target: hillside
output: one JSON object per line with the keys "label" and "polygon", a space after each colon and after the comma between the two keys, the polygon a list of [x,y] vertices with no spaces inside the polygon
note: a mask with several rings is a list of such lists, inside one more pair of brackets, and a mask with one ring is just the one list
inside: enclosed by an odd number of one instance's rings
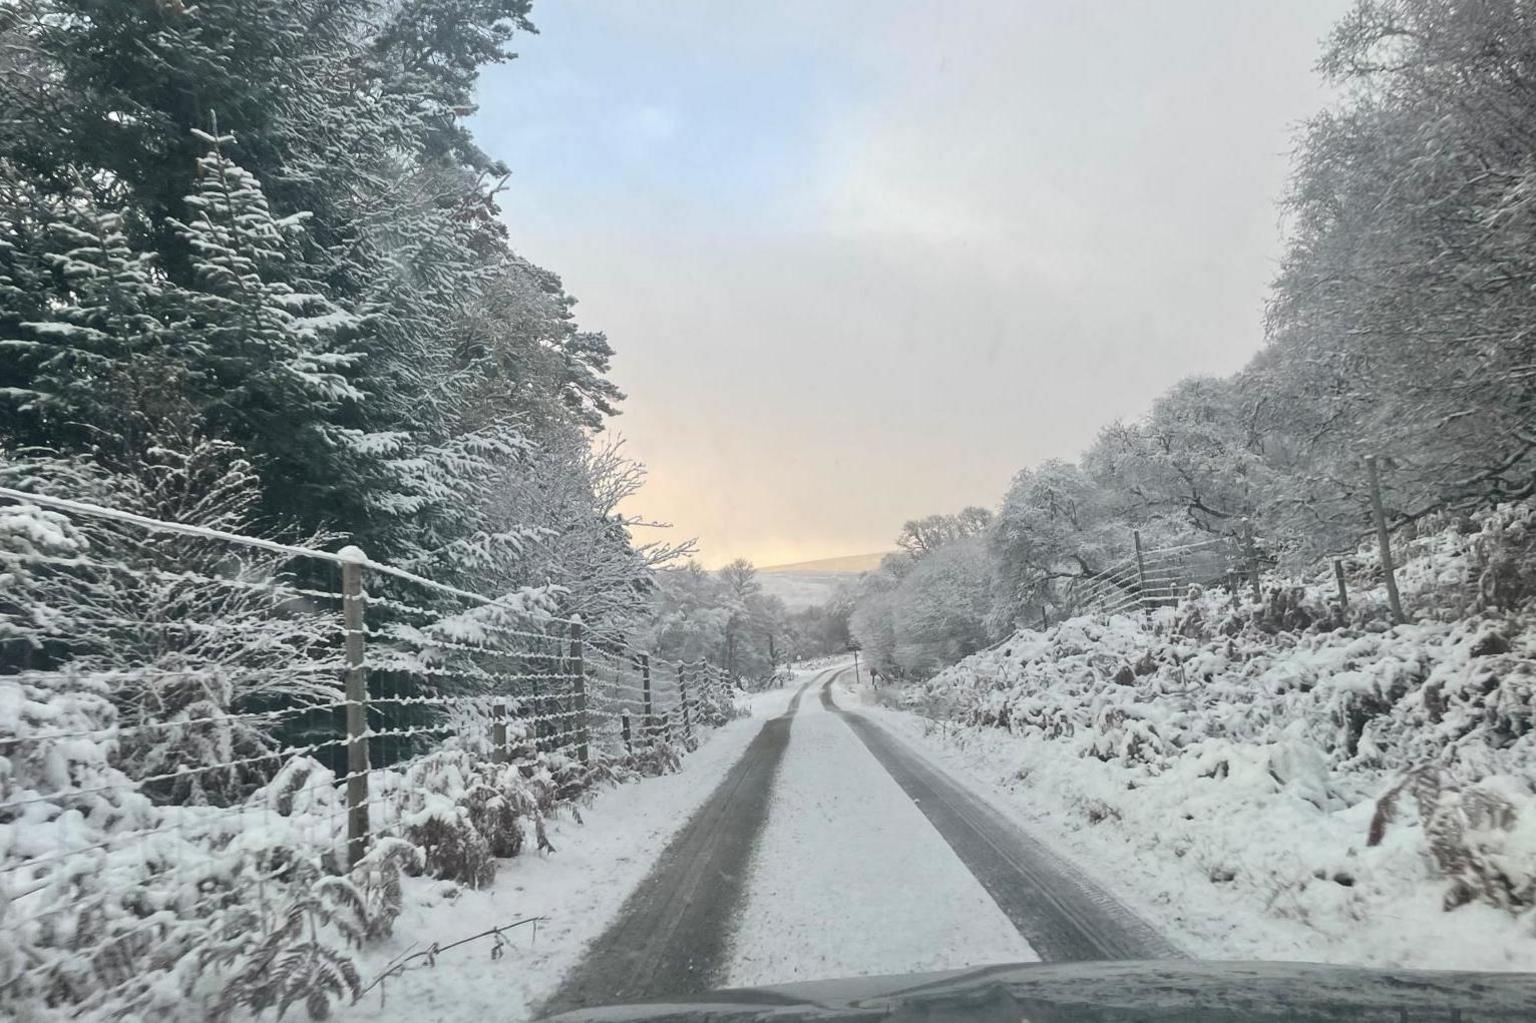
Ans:
{"label": "hillside", "polygon": [[[1262,603],[1220,590],[1192,589],[1178,607],[1140,614],[1072,618],[1044,632],[1028,629],[903,691],[881,691],[882,700],[942,722],[948,748],[1072,841],[1082,855],[1115,865],[1136,864],[1135,885],[1155,904],[1175,907],[1191,943],[1223,947],[1235,922],[1273,934],[1269,943],[1239,953],[1273,955],[1278,941],[1296,958],[1439,967],[1498,961],[1513,969],[1536,967],[1536,802],[1531,771],[1536,718],[1536,504],[1526,502],[1425,531],[1404,546],[1399,582],[1410,622],[1390,622],[1379,568],[1362,549],[1347,608],[1338,605],[1330,578],[1268,579]],[[1471,952],[1436,936],[1460,935]]]}
{"label": "hillside", "polygon": [[768,567],[759,569],[758,579],[765,594],[780,598],[790,611],[826,604],[839,585],[854,579],[861,573],[877,568],[885,553],[874,553],[837,557]]}
{"label": "hillside", "polygon": [[811,574],[816,575],[858,573],[876,569],[888,552],[879,552],[869,554],[851,555],[758,568],[759,573],[776,574]]}

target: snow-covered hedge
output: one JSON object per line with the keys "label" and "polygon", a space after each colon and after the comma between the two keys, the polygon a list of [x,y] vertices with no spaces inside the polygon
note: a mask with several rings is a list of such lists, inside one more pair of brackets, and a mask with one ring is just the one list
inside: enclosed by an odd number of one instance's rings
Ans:
{"label": "snow-covered hedge", "polygon": [[[492,645],[484,613],[447,614],[428,628],[373,621],[372,666],[393,681],[443,678],[451,661],[460,690],[381,701],[399,720],[370,719],[395,763],[369,773],[372,852],[349,871],[342,781],[319,758],[340,753],[341,616],[326,596],[292,586],[277,557],[247,556],[221,542],[121,528],[110,519],[77,519],[21,502],[0,508],[0,1018],[155,1016],[167,1020],[221,1018],[237,1011],[304,1005],[316,1017],[360,987],[350,950],[387,933],[400,908],[400,873],[421,872],[478,888],[492,881],[499,861],[533,846],[549,852],[544,817],[579,802],[593,786],[676,769],[699,729],[719,724],[737,712],[737,691],[723,684],[699,687],[687,738],[666,732],[617,755],[592,741],[590,764],[573,759],[574,739],[538,731],[559,711],[491,688],[515,676],[521,647]],[[188,525],[243,532],[256,489],[249,467],[225,446],[209,442],[163,452],[139,479],[59,460],[11,459],[0,465],[0,480],[139,509]],[[500,628],[527,629],[536,607]],[[503,756],[491,749],[493,730],[505,731]]]}
{"label": "snow-covered hedge", "polygon": [[1204,861],[1214,884],[1251,883],[1269,891],[1271,909],[1295,911],[1322,888],[1326,899],[1349,899],[1365,913],[1373,864],[1383,893],[1410,862],[1440,878],[1446,909],[1477,900],[1516,915],[1536,938],[1536,579],[1536,504],[1525,503],[1418,533],[1398,574],[1411,622],[1391,624],[1378,568],[1365,548],[1353,560],[1349,608],[1338,606],[1331,569],[1305,580],[1267,580],[1263,602],[1195,589],[1179,606],[1144,617],[1074,618],[1044,632],[1026,630],[893,697],[931,717],[1006,731],[1019,738],[1019,771],[1070,792],[1090,824],[1136,817],[1151,843]]}
{"label": "snow-covered hedge", "polygon": [[21,1018],[152,1016],[169,1021],[222,1018],[239,1009],[261,1010],[303,1003],[314,1018],[324,1018],[333,999],[355,996],[361,984],[350,951],[387,934],[400,908],[400,874],[424,872],[477,888],[492,882],[498,861],[534,846],[553,852],[544,833],[544,816],[580,800],[592,784],[677,768],[684,749],[667,744],[588,768],[559,753],[539,754],[535,764],[500,764],[469,750],[449,748],[370,775],[374,839],[369,855],[349,872],[344,866],[346,815],[343,793],[331,771],[313,759],[297,756],[245,802],[231,807],[153,805],[113,764],[113,743],[72,737],[111,725],[112,705],[88,688],[67,693],[0,678],[0,746],[26,755],[0,757],[0,802],[34,800],[0,826],[0,860],[14,896],[0,905],[0,1008]]}

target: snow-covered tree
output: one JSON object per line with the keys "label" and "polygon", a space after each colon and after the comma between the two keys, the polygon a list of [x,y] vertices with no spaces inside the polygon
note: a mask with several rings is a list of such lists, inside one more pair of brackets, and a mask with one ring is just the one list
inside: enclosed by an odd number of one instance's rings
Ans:
{"label": "snow-covered tree", "polygon": [[[9,583],[4,600],[3,662],[8,666],[86,680],[109,699],[116,710],[118,765],[133,779],[159,778],[146,790],[177,801],[227,802],[243,794],[282,764],[280,759],[265,760],[302,721],[302,707],[335,702],[340,670],[336,608],[309,606],[286,586],[282,557],[233,547],[223,540],[146,532],[137,526],[92,519],[71,520],[22,505],[10,521],[33,526],[4,536],[0,556]],[[186,525],[250,533],[260,494],[253,468],[227,443],[158,434],[133,472],[110,472],[87,459],[27,458],[0,461],[0,482],[14,489],[119,507]],[[37,548],[37,532],[49,523],[60,535],[50,543],[65,555]],[[284,708],[292,714],[253,714]]]}
{"label": "snow-covered tree", "polygon": [[1529,65],[1536,29],[1523,3],[1460,4],[1442,0],[1363,0],[1338,24],[1324,48],[1320,68],[1346,92],[1343,104],[1312,119],[1301,142],[1289,211],[1294,227],[1269,312],[1270,350],[1263,361],[1274,400],[1289,410],[1289,432],[1309,456],[1295,495],[1323,528],[1341,520],[1358,529],[1363,505],[1361,455],[1377,454],[1384,460],[1389,512],[1401,522],[1447,506],[1463,509],[1530,494],[1536,483],[1536,373],[1536,343],[1529,328],[1536,212],[1530,201],[1536,182],[1529,156],[1536,129],[1535,82]]}
{"label": "snow-covered tree", "polygon": [[914,558],[920,558],[935,551],[946,543],[983,534],[991,523],[993,514],[985,508],[969,507],[954,515],[936,514],[906,522],[896,540],[896,546]]}
{"label": "snow-covered tree", "polygon": [[[123,211],[101,209],[91,191],[79,187],[54,205],[39,261],[62,286],[54,301],[36,306],[30,318],[20,319],[0,342],[24,376],[24,384],[10,394],[19,421],[8,432],[15,440],[65,438],[80,447],[103,446],[118,452],[142,451],[144,437],[177,403],[181,370],[167,353],[172,331],[165,319],[175,316],[162,275],[154,269],[152,256],[137,249],[128,239]],[[27,211],[11,207],[7,220],[19,231]]]}
{"label": "snow-covered tree", "polygon": [[949,542],[925,556],[903,581],[891,600],[895,641],[891,657],[904,676],[921,677],[983,648],[990,640],[988,625],[992,604],[992,569],[985,537],[971,536]]}

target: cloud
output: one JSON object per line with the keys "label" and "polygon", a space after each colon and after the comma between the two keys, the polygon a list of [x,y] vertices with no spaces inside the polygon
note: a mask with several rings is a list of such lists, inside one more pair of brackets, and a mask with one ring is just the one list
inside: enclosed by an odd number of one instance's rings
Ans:
{"label": "cloud", "polygon": [[[618,351],[614,376],[631,397],[620,425],[655,477],[635,508],[700,536],[712,564],[743,554],[768,563],[883,548],[906,517],[997,501],[1014,471],[1051,456],[1071,457],[1114,417],[1135,415],[1181,375],[1235,370],[1260,344],[1262,304],[1279,246],[1275,203],[1284,187],[1289,129],[1326,98],[1310,72],[1317,40],[1349,0],[1298,0],[1275,6],[1199,0],[1173,5],[1120,0],[1044,3],[931,2],[707,6],[699,0],[553,7],[506,78],[534,77],[533,89],[506,88],[507,106],[482,108],[509,148],[492,150],[515,169],[506,209],[516,245],[566,278],[584,325],[608,331]],[[575,105],[530,101],[545,70],[581,84]]]}
{"label": "cloud", "polygon": [[678,129],[678,119],[674,113],[654,105],[641,105],[627,110],[619,123],[619,129],[624,138],[643,145],[662,143],[674,138]]}

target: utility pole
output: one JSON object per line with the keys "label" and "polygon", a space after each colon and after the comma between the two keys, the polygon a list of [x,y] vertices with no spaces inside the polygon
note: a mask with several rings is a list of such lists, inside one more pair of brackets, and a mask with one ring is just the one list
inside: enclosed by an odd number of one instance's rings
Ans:
{"label": "utility pole", "polygon": [[861,682],[859,671],[859,648],[855,647],[852,650],[855,662],[855,673],[856,685],[860,684]]}

